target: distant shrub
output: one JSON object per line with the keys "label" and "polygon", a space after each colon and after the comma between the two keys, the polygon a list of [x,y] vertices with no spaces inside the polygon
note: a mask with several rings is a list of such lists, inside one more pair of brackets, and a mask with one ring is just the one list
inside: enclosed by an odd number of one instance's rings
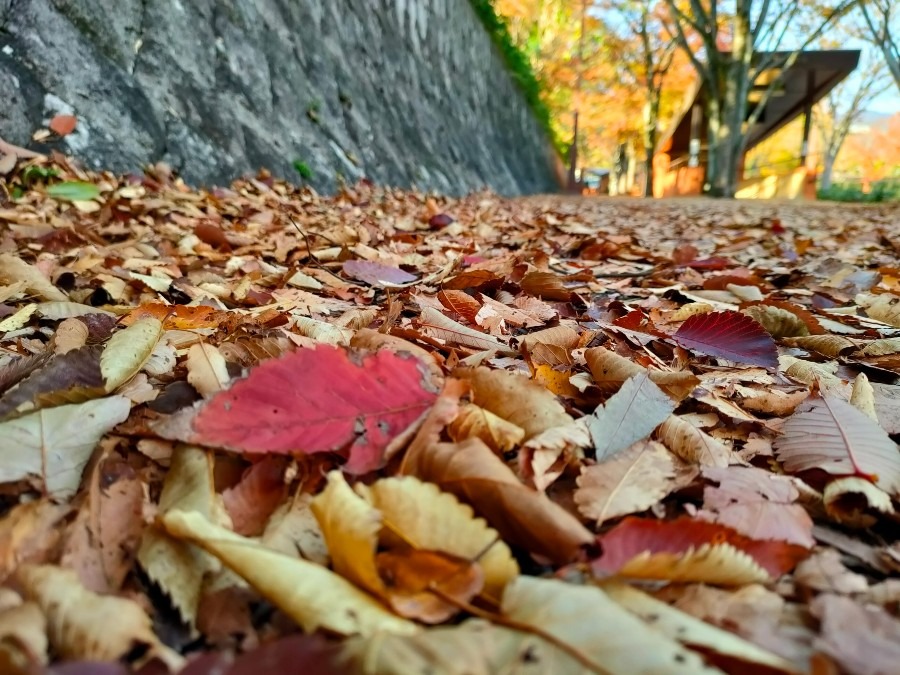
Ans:
{"label": "distant shrub", "polygon": [[888,202],[900,202],[900,179],[887,179],[871,183],[869,192],[864,192],[861,183],[834,183],[828,189],[818,190],[817,195],[820,200],[843,202],[875,203]]}
{"label": "distant shrub", "polygon": [[526,55],[514,42],[503,19],[498,16],[490,0],[470,0],[471,5],[502,55],[513,78],[523,93],[527,103],[550,138],[554,146],[561,155],[565,153],[565,146],[555,133],[551,123],[551,114],[541,97],[541,86]]}

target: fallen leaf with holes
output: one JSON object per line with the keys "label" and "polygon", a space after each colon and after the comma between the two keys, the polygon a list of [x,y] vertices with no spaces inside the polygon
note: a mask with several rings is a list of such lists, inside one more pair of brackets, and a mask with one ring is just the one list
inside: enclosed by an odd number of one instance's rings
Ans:
{"label": "fallen leaf with holes", "polygon": [[437,396],[423,375],[424,366],[413,357],[384,350],[364,355],[353,355],[344,350],[324,345],[288,354],[280,359],[267,361],[251,371],[249,376],[211,398],[193,420],[193,433],[186,441],[248,453],[309,454],[331,452],[348,458],[343,470],[353,473],[365,473],[383,466],[385,452],[391,442],[411,426],[430,408]]}

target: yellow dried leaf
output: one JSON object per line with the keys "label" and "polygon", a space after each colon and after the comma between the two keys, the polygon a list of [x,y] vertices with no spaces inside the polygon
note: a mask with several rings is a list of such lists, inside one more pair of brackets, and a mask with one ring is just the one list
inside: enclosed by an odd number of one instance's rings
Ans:
{"label": "yellow dried leaf", "polygon": [[38,268],[23,261],[15,255],[7,254],[0,254],[0,282],[11,284],[24,281],[26,290],[49,301],[67,301],[68,297],[50,282]]}
{"label": "yellow dried leaf", "polygon": [[198,343],[190,347],[187,354],[186,365],[188,371],[187,380],[202,396],[209,397],[225,388],[230,380],[226,360],[215,346],[205,343]]}
{"label": "yellow dried leaf", "polygon": [[791,346],[798,347],[805,350],[816,352],[830,358],[836,358],[848,352],[852,351],[856,348],[856,344],[848,339],[838,335],[826,334],[824,335],[810,335],[799,337],[784,338],[783,343]]}
{"label": "yellow dried leaf", "polygon": [[809,329],[802,319],[795,314],[783,308],[763,304],[747,307],[741,311],[761,324],[766,331],[775,338],[781,338],[803,336],[809,335]]}
{"label": "yellow dried leaf", "polygon": [[567,425],[573,421],[557,398],[542,386],[520,375],[506,371],[490,369],[484,366],[473,368],[457,368],[452,375],[471,383],[474,403],[508,421],[524,429],[526,440],[554,427]]}
{"label": "yellow dried leaf", "polygon": [[585,350],[584,356],[595,382],[605,391],[612,392],[617,391],[620,385],[633,376],[646,372],[652,382],[662,389],[675,401],[680,401],[687,397],[700,383],[699,379],[689,371],[665,371],[653,368],[645,369],[630,360],[602,347],[596,347]]}
{"label": "yellow dried leaf", "polygon": [[692,616],[629,585],[616,581],[601,583],[601,587],[612,600],[669,637],[694,648],[698,647],[739,661],[748,665],[762,666],[775,672],[798,673],[794,665],[779,655],[767,651],[729,631],[723,630]]}
{"label": "yellow dried leaf", "polygon": [[893,338],[889,338],[877,339],[870,342],[866,343],[858,353],[857,356],[882,356],[900,353],[900,336]]}
{"label": "yellow dried leaf", "polygon": [[[193,628],[196,622],[198,605],[204,576],[219,567],[215,560],[198,548],[170,536],[163,529],[149,528],[144,531],[137,556],[138,562],[148,575],[168,596],[184,621]],[[195,512],[210,520],[214,519],[218,506],[213,479],[213,465],[211,453],[195,446],[179,445],[174,450],[160,497],[159,510],[163,514],[175,509]]]}
{"label": "yellow dried leaf", "polygon": [[137,321],[125,329],[118,332],[109,340],[101,356],[100,365],[107,392],[113,391],[137,374],[150,356],[162,335],[163,325],[157,318],[147,317]]}
{"label": "yellow dried leaf", "polygon": [[580,513],[585,517],[596,521],[598,525],[616,517],[646,510],[668,494],[675,486],[675,467],[669,451],[660,443],[653,441],[639,441],[627,449],[596,465],[584,467],[577,481],[578,487],[574,494],[574,500]]}
{"label": "yellow dried leaf", "polygon": [[878,422],[878,418],[875,408],[875,392],[865,373],[859,373],[853,382],[852,393],[850,399],[851,404],[872,419]]}
{"label": "yellow dried leaf", "polygon": [[18,598],[18,604],[0,610],[0,672],[19,673],[29,673],[28,665],[35,663],[46,666],[48,659],[47,621],[38,604],[33,602],[23,602]]}
{"label": "yellow dried leaf", "polygon": [[657,429],[655,433],[656,438],[666,446],[672,452],[686,462],[706,466],[727,466],[733,458],[733,453],[731,449],[702,430],[695,427],[688,422],[675,415],[670,415]]}
{"label": "yellow dried leaf", "polygon": [[411,634],[419,630],[416,624],[390,613],[383,605],[342,577],[319,565],[272,551],[253,541],[212,523],[198,513],[174,510],[163,516],[163,523],[170,534],[200,546],[245,580],[258,592],[308,632],[313,632],[320,628],[343,635],[388,633]]}
{"label": "yellow dried leaf", "polygon": [[294,324],[300,334],[310,338],[315,341],[321,343],[339,346],[348,346],[353,336],[354,331],[347,328],[343,328],[321,321],[297,315],[294,319]]}
{"label": "yellow dried leaf", "polygon": [[842,383],[840,379],[835,376],[838,366],[837,362],[817,363],[803,360],[787,355],[779,356],[779,367],[783,370],[784,374],[798,381],[811,385],[817,382],[825,388],[839,387]]}
{"label": "yellow dried leaf", "polygon": [[75,660],[116,661],[142,646],[148,647],[149,655],[158,655],[175,670],[184,662],[182,658],[160,643],[153,631],[151,620],[136,602],[124,598],[98,595],[84,588],[73,571],[50,565],[23,565],[15,573],[25,598],[38,604],[47,618],[49,642],[54,652],[64,659]]}
{"label": "yellow dried leaf", "polygon": [[900,327],[900,296],[888,293],[881,294],[859,294],[856,298],[856,303],[864,307],[869,317],[895,327]]}
{"label": "yellow dried leaf", "polygon": [[22,307],[13,314],[0,321],[0,332],[9,332],[20,329],[28,324],[29,320],[36,313],[37,305],[32,303]]}
{"label": "yellow dried leaf", "polygon": [[89,330],[86,323],[75,318],[69,318],[62,321],[59,325],[53,337],[53,349],[56,354],[64,354],[84,346],[89,336]]}
{"label": "yellow dried leaf", "polygon": [[[539,635],[552,636],[556,643],[581,661],[588,671],[613,675],[633,675],[637,673],[657,673],[695,675],[719,673],[717,669],[706,665],[699,654],[688,649],[622,607],[597,587],[572,585],[561,581],[520,576],[507,587],[502,604],[502,615],[520,625],[530,627]],[[613,630],[597,630],[598,626],[616,627]],[[551,667],[544,672],[553,672]]]}
{"label": "yellow dried leaf", "polygon": [[502,454],[513,449],[523,441],[526,432],[520,427],[475,404],[466,404],[460,408],[458,416],[448,425],[448,433],[453,440],[458,442],[470,438],[479,438],[497,454]]}
{"label": "yellow dried leaf", "polygon": [[682,306],[678,309],[671,312],[665,315],[665,320],[671,322],[681,322],[695,315],[709,313],[716,310],[711,304],[700,302],[692,302]]}
{"label": "yellow dried leaf", "polygon": [[459,502],[455,496],[440,490],[436,485],[408,477],[382,479],[370,486],[357,485],[355,489],[381,512],[386,530],[383,536],[398,532],[404,541],[418,549],[440,551],[476,562],[483,569],[485,593],[499,601],[506,584],[518,575],[519,569],[506,543],[502,541],[499,534],[482,519],[475,516],[471,507]]}

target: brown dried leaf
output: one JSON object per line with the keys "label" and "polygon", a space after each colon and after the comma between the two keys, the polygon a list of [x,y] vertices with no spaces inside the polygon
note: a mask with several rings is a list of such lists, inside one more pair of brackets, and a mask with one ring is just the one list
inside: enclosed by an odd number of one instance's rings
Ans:
{"label": "brown dried leaf", "polygon": [[448,433],[453,441],[460,442],[470,438],[478,438],[499,455],[510,451],[522,442],[525,436],[525,431],[520,427],[475,404],[466,404],[460,408],[458,416],[448,425]]}
{"label": "brown dried leaf", "polygon": [[675,467],[669,451],[661,444],[654,441],[641,441],[597,465],[584,467],[578,479],[578,488],[574,494],[574,500],[582,516],[597,521],[598,525],[617,517],[643,511],[654,505],[676,487]]}
{"label": "brown dried leaf", "polygon": [[521,484],[511,470],[479,439],[470,439],[460,444],[437,443],[417,454],[415,461],[404,467],[404,472],[434,483],[468,503],[495,528],[499,531],[505,541],[562,564],[572,560],[582,546],[593,542],[593,535],[576,518],[543,495]]}
{"label": "brown dried leaf", "polygon": [[729,447],[676,415],[670,415],[656,430],[655,437],[671,451],[685,462],[694,465],[725,467],[733,460],[733,452]]}

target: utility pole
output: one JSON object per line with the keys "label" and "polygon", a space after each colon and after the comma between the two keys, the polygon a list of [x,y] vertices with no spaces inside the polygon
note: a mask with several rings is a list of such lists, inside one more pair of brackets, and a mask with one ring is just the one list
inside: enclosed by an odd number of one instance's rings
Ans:
{"label": "utility pole", "polygon": [[577,60],[576,83],[574,95],[573,126],[573,138],[569,150],[569,164],[568,187],[569,191],[578,192],[578,181],[576,175],[578,163],[579,119],[579,109],[581,105],[584,57],[584,43],[586,19],[587,0],[582,0],[581,7],[581,16],[580,31],[578,41]]}

